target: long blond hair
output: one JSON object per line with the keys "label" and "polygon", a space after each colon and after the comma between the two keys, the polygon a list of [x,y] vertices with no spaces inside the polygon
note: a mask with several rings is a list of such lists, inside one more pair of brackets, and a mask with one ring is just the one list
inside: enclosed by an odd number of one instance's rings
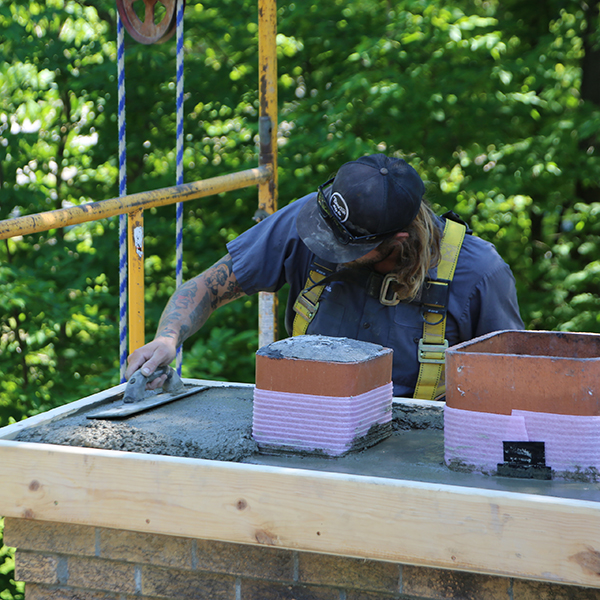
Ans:
{"label": "long blond hair", "polygon": [[406,231],[409,235],[401,246],[399,258],[394,272],[398,277],[399,283],[393,287],[401,300],[413,300],[418,294],[425,281],[428,271],[439,263],[441,256],[440,248],[442,233],[436,220],[436,216],[427,202],[423,200],[418,214]]}

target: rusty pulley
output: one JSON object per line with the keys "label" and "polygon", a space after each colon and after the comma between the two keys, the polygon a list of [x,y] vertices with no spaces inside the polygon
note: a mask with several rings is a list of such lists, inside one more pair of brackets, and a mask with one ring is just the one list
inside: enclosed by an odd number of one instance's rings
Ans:
{"label": "rusty pulley", "polygon": [[[146,45],[165,42],[172,36],[176,29],[176,14],[177,0],[117,0],[117,7],[124,25],[129,34],[137,41]],[[143,7],[143,21],[138,14],[142,12]]]}

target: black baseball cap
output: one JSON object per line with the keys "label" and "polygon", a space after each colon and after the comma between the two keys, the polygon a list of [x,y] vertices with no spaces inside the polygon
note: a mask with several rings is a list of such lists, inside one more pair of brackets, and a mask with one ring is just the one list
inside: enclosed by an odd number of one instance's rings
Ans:
{"label": "black baseball cap", "polygon": [[343,164],[333,179],[320,186],[315,198],[308,201],[298,214],[296,224],[299,235],[308,248],[319,257],[329,262],[342,263],[353,261],[368,253],[388,237],[407,228],[417,215],[425,189],[423,182],[415,169],[402,159],[394,158],[381,154],[374,154]]}

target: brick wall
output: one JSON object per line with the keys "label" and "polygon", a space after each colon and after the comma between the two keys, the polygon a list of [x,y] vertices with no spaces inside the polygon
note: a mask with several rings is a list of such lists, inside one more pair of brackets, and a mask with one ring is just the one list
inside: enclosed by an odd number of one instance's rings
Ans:
{"label": "brick wall", "polygon": [[354,600],[600,600],[600,589],[585,588],[389,563],[283,550],[270,547],[251,546],[66,524],[7,518],[4,531],[5,543],[18,549],[16,555],[16,579],[26,582],[26,600]]}

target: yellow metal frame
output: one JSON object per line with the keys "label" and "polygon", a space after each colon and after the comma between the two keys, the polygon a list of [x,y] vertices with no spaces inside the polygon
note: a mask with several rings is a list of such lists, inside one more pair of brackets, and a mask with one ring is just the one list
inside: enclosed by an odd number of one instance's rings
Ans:
{"label": "yellow metal frame", "polygon": [[[277,25],[275,0],[258,0],[259,20],[259,88],[260,110],[259,124],[261,136],[259,165],[272,165],[273,177],[258,186],[258,210],[270,214],[277,210],[277,186],[278,182],[277,171],[277,65],[276,42]],[[274,293],[263,292],[259,294],[259,348],[277,340],[277,297]]]}
{"label": "yellow metal frame", "polygon": [[[258,168],[251,169],[187,184],[124,196],[117,198],[0,221],[0,240],[78,224],[128,213],[129,351],[133,351],[145,343],[144,298],[143,209],[164,206],[252,186],[258,184],[258,208],[269,214],[277,210],[277,107],[276,0],[258,0],[259,50],[259,116],[260,150]],[[259,317],[259,345],[273,342],[276,336],[277,300],[275,294],[261,294]]]}
{"label": "yellow metal frame", "polygon": [[130,353],[145,344],[145,306],[144,283],[144,246],[143,209],[136,209],[128,214],[128,291],[129,349]]}

